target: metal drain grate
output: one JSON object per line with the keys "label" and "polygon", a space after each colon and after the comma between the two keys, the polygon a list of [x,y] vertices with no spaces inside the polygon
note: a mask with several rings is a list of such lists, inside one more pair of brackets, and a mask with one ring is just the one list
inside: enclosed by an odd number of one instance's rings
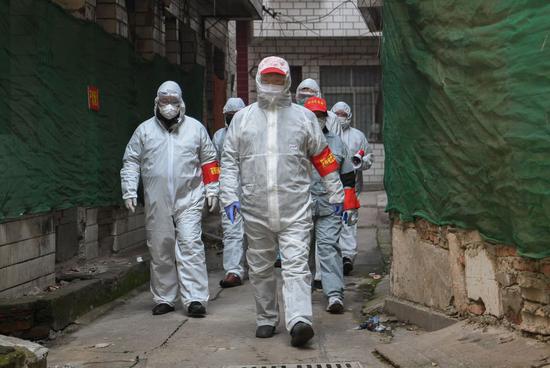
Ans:
{"label": "metal drain grate", "polygon": [[269,364],[247,365],[238,365],[226,366],[223,368],[363,368],[359,362],[340,362],[336,363],[311,363],[289,364]]}

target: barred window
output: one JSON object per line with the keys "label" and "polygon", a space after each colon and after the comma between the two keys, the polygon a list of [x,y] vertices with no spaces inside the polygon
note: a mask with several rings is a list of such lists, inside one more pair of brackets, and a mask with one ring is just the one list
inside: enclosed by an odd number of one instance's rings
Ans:
{"label": "barred window", "polygon": [[370,143],[383,143],[382,130],[383,119],[382,106],[381,71],[381,66],[320,66],[320,77],[321,87],[325,99],[330,107],[339,101],[343,101],[350,105],[353,114],[352,121],[352,125],[356,128],[364,132]]}

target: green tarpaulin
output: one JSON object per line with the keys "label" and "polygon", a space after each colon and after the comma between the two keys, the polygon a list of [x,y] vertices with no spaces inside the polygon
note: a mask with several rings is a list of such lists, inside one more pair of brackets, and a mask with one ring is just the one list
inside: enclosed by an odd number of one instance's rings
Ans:
{"label": "green tarpaulin", "polygon": [[[148,62],[138,57],[128,41],[108,34],[94,24],[76,19],[49,1],[41,0],[0,0],[0,172],[0,220],[27,214],[77,206],[100,206],[114,204],[121,202],[119,172],[125,146],[137,125],[151,116],[156,90],[162,81],[169,79],[177,81],[183,88],[188,114],[201,119],[203,68],[198,66],[188,74],[160,57]],[[95,86],[99,89],[100,110],[96,112],[88,109],[87,86]]]}
{"label": "green tarpaulin", "polygon": [[515,245],[523,256],[535,258],[550,257],[550,1],[546,0],[406,0],[385,0],[384,6],[383,71],[386,166],[385,185],[389,196],[388,209],[399,212],[406,221],[419,216],[435,224],[451,224],[470,229],[477,229],[490,241]]}

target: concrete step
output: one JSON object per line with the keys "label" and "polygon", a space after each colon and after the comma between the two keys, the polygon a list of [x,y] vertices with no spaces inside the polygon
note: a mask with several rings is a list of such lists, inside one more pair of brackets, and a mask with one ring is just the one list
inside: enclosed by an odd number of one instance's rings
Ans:
{"label": "concrete step", "polygon": [[48,349],[38,344],[12,337],[0,335],[0,367],[21,368],[47,368],[47,361]]}
{"label": "concrete step", "polygon": [[400,342],[376,346],[374,350],[395,367],[420,368],[432,367],[447,368],[519,368],[534,367],[541,368],[550,366],[550,344],[523,337],[519,334],[500,327],[482,326],[464,321],[431,333],[410,336]]}
{"label": "concrete step", "polygon": [[[123,255],[102,260],[98,259],[93,261],[97,272],[81,272],[92,268],[85,265],[79,265],[79,271],[74,278],[65,278],[71,281],[61,286],[57,285],[51,291],[10,299],[0,299],[0,333],[32,340],[37,340],[47,338],[52,330],[57,331],[65,328],[79,317],[97,307],[113,300],[146,283],[149,279],[149,258],[147,248],[133,250],[127,257]],[[64,275],[58,273],[62,280]]]}

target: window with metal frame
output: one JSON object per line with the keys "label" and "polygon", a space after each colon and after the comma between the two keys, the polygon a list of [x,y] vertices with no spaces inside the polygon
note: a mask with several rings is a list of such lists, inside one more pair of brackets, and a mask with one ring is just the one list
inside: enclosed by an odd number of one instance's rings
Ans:
{"label": "window with metal frame", "polygon": [[381,77],[381,66],[320,66],[320,77],[321,87],[324,97],[327,101],[328,106],[332,106],[339,101],[344,101],[351,107],[353,116],[352,119],[352,125],[356,128],[364,132],[367,138],[370,143],[379,143],[383,142],[382,131],[382,100]]}

